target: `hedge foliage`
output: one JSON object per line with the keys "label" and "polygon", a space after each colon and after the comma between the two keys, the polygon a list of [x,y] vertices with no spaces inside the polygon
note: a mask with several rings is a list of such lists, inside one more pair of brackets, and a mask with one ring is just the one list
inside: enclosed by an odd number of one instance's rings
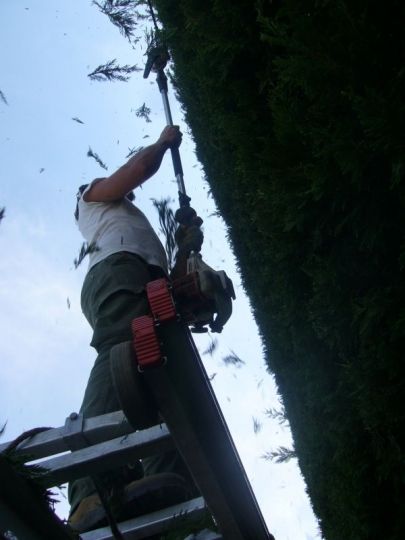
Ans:
{"label": "hedge foliage", "polygon": [[404,2],[301,0],[268,1],[258,0],[154,0],[167,34],[174,62],[174,80],[214,196],[225,221],[267,351],[268,366],[275,374],[292,428],[300,464],[325,540],[404,539],[404,453],[405,229],[404,136],[405,119]]}

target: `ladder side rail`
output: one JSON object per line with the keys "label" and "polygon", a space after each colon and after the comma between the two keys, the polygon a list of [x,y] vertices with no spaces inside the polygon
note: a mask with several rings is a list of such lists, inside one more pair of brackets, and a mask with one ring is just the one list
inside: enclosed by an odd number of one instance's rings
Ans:
{"label": "ladder side rail", "polygon": [[[226,538],[249,540],[267,540],[271,538],[220,408],[189,330],[183,324],[176,322],[161,324],[157,329],[161,340],[164,345],[164,353],[167,357],[167,364],[150,372],[145,371],[144,376],[159,379],[159,370],[168,380],[162,380],[159,390],[154,391],[154,383],[149,385],[179,449],[188,465],[195,467],[191,472],[206,501]],[[189,450],[193,447],[197,448],[201,457],[195,460]],[[172,407],[176,400],[181,401],[183,411],[178,413],[178,407]],[[181,418],[185,418],[185,424],[181,426]],[[164,395],[168,388],[166,404]],[[206,474],[202,474],[206,462]],[[174,401],[169,394],[175,395]],[[210,486],[205,490],[206,484]]]}
{"label": "ladder side rail", "polygon": [[[204,366],[189,329],[187,328],[189,346],[194,352],[195,364],[194,369],[200,372],[201,384],[194,395],[194,404],[193,417],[197,423],[200,418],[205,429],[201,429],[201,424],[198,424],[197,433],[199,437],[199,441],[204,450],[212,459],[212,466],[218,480],[223,487],[224,493],[244,534],[244,540],[270,540],[274,537],[269,532],[256,498],[223,414],[213,390]],[[206,402],[210,405],[202,411],[198,405],[199,401]],[[211,421],[216,416],[218,421],[214,423],[214,430],[211,429]],[[211,454],[211,445],[215,449],[215,453]]]}
{"label": "ladder side rail", "polygon": [[171,381],[164,366],[156,370],[145,371],[144,375],[149,386],[153,391],[161,412],[166,421],[177,447],[193,478],[225,536],[234,540],[243,540],[231,509],[223,493],[222,487],[196,435],[194,427],[188,417],[187,413],[173,388]]}

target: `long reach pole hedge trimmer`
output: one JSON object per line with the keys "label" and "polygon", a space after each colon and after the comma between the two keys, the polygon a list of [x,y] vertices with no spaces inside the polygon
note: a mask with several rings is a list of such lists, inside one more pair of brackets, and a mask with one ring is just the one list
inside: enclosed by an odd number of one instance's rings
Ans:
{"label": "long reach pole hedge trimmer", "polygon": [[[236,299],[232,282],[223,270],[215,271],[203,261],[200,252],[203,236],[201,232],[195,236],[197,240],[192,244],[187,246],[187,261],[180,277],[176,274],[172,284],[173,288],[173,295],[182,318],[191,326],[192,331],[198,333],[207,332],[207,324],[213,332],[220,332],[232,313],[232,299]],[[164,70],[170,58],[167,48],[159,38],[159,31],[150,1],[149,6],[155,29],[155,34],[149,46],[147,60],[143,77],[147,78],[152,70],[157,74],[156,80],[162,98],[167,124],[172,126],[173,122],[168,95],[167,77]],[[174,171],[178,187],[179,201],[179,208],[174,215],[178,225],[176,237],[180,253],[182,247],[179,240],[189,228],[200,228],[203,222],[194,209],[190,205],[191,199],[186,192],[182,165],[179,148],[172,148],[171,152]]]}

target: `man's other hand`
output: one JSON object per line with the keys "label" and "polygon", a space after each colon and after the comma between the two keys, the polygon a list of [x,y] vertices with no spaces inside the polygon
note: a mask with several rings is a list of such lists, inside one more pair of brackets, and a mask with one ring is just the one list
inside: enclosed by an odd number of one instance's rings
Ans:
{"label": "man's other hand", "polygon": [[194,223],[190,224],[189,226],[179,225],[175,233],[175,239],[178,247],[178,251],[179,255],[185,255],[188,257],[191,251],[199,252],[201,249],[204,237],[203,233],[200,227],[202,222],[201,218],[196,216]]}

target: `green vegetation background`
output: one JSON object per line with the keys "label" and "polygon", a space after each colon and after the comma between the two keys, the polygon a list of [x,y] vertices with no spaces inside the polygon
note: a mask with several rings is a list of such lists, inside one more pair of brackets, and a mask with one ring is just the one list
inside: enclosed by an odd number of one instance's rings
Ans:
{"label": "green vegetation background", "polygon": [[349,1],[154,0],[167,33],[175,65],[175,83],[196,143],[198,153],[220,211],[229,227],[229,233],[266,348],[269,367],[275,374],[292,428],[299,461],[315,511],[326,540],[404,539],[404,428],[405,242],[404,128],[405,124],[404,2]]}

